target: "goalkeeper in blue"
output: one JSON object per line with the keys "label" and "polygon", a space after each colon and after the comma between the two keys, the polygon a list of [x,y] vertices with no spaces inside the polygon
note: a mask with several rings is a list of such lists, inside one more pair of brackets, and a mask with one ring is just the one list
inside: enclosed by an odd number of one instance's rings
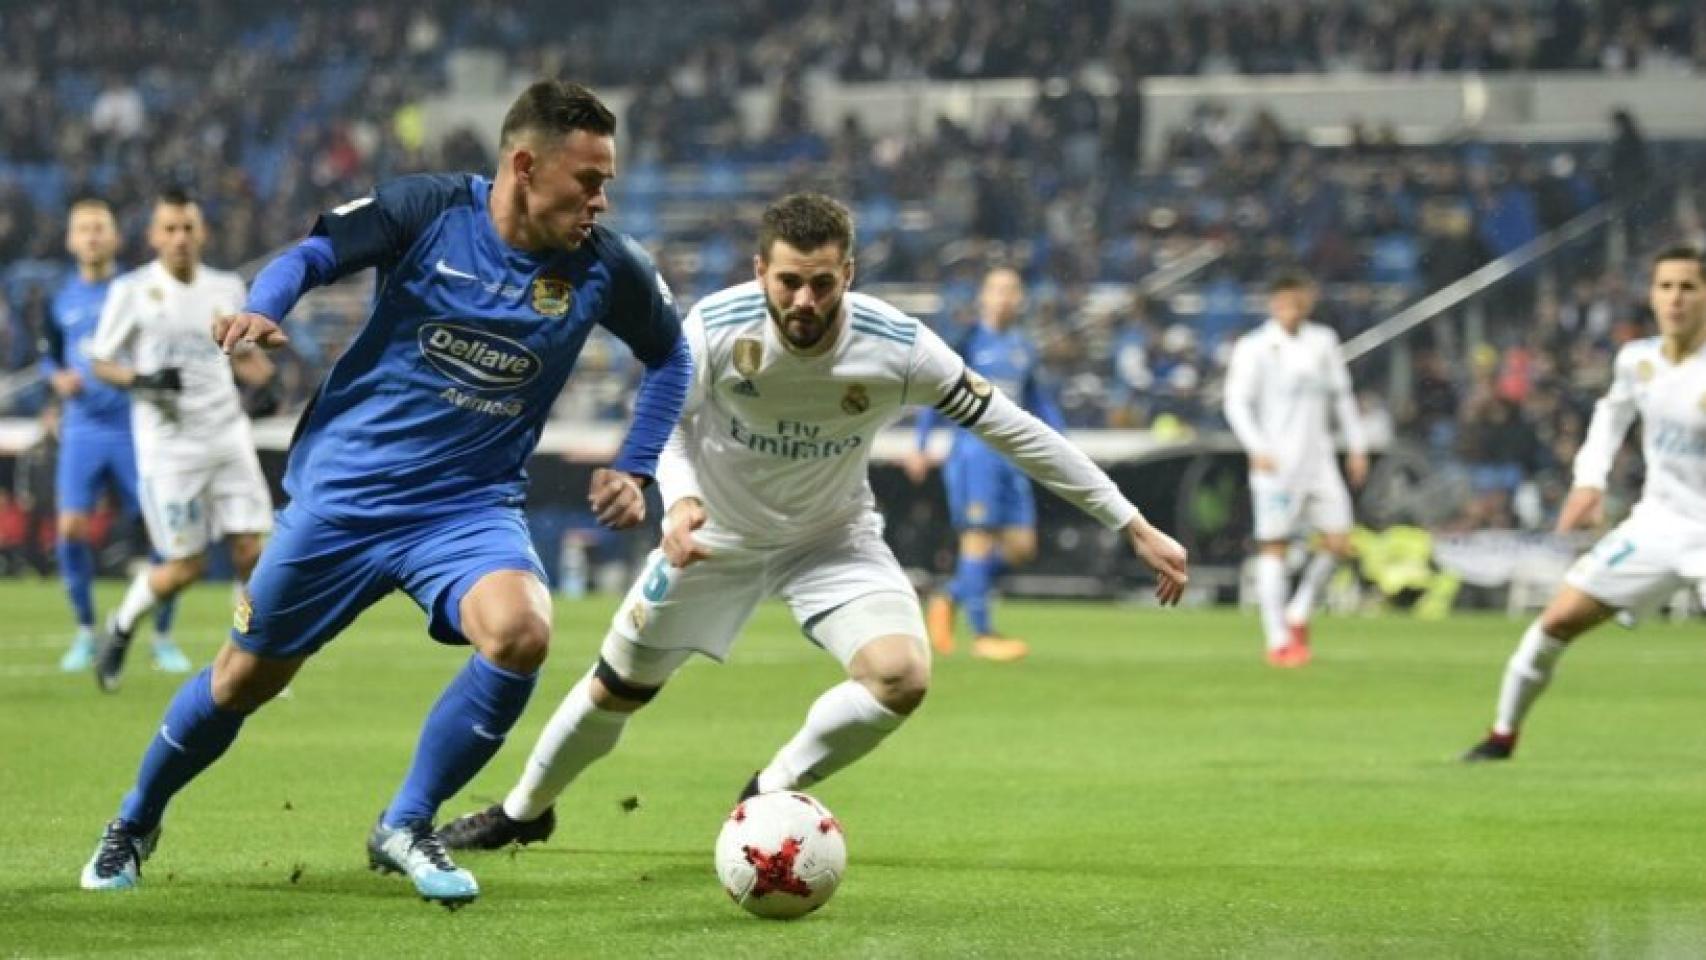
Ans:
{"label": "goalkeeper in blue", "polygon": [[432,829],[436,809],[487,764],[527,704],[551,638],[550,599],[522,512],[528,458],[590,332],[601,325],[625,342],[644,365],[631,426],[612,466],[594,471],[588,501],[602,524],[627,530],[645,519],[644,490],[687,396],[692,361],[669,290],[639,245],[595,222],[608,206],[606,187],[615,174],[615,117],[592,92],[575,84],[542,80],[521,93],[503,121],[497,175],[420,175],[397,179],[320,217],[308,239],[275,260],[257,277],[243,313],[214,321],[213,337],[227,352],[246,342],[273,349],[288,340],[279,323],[307,290],[370,267],[379,272],[372,312],[302,416],[289,456],[284,485],[290,498],[235,613],[232,635],[211,666],[179,689],[143,758],[140,771],[82,873],[83,888],[107,890],[136,887],[171,797],[226,752],[247,716],[283,690],[304,662],[377,600],[400,588],[422,607],[432,639],[475,649],[426,718],[412,766],[367,838],[369,866],[408,877],[422,898],[455,907],[478,897],[477,880],[451,860]]}

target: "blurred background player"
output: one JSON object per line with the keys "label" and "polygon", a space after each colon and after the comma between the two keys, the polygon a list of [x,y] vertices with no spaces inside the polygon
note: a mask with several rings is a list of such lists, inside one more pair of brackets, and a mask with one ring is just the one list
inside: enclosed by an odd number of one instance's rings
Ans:
{"label": "blurred background player", "polygon": [[[1257,548],[1255,582],[1269,664],[1281,667],[1299,667],[1309,662],[1308,623],[1316,598],[1340,560],[1350,555],[1349,534],[1353,520],[1351,500],[1337,465],[1329,407],[1343,430],[1348,453],[1346,471],[1351,485],[1361,487],[1368,469],[1365,443],[1349,374],[1334,331],[1309,320],[1317,297],[1313,281],[1302,274],[1283,274],[1269,284],[1269,320],[1236,341],[1227,372],[1224,402],[1225,417],[1247,454]],[[1291,541],[1312,531],[1321,533],[1321,547],[1313,552],[1288,603],[1286,555]]]}
{"label": "blurred background player", "polygon": [[397,178],[320,216],[309,236],[266,265],[243,311],[215,323],[213,353],[287,343],[279,324],[309,290],[373,267],[379,276],[369,320],[335,365],[299,425],[286,470],[287,505],[214,664],[179,688],[126,796],[80,876],[85,890],[134,888],[172,797],[225,752],[250,714],[279,694],[306,660],[381,598],[402,589],[426,612],[432,639],[474,648],[425,719],[409,771],[367,836],[366,859],[373,870],[405,875],[422,898],[457,907],[479,897],[478,881],[449,857],[432,828],[439,805],[469,782],[496,752],[531,696],[552,637],[551,598],[523,509],[529,485],[525,465],[593,329],[603,327],[626,343],[647,369],[635,396],[631,425],[611,467],[594,470],[588,500],[600,524],[626,530],[645,520],[644,491],[687,394],[692,364],[671,293],[642,247],[597,222],[608,207],[607,183],[616,176],[615,117],[592,90],[552,79],[533,83],[517,97],[503,120],[497,175],[433,174]]}
{"label": "blurred background player", "polygon": [[[96,566],[89,519],[104,489],[117,489],[127,515],[138,511],[138,479],[129,399],[123,391],[102,381],[92,372],[87,351],[99,321],[102,307],[114,275],[120,238],[112,208],[103,200],[89,198],[73,203],[68,215],[66,246],[77,267],[53,296],[44,328],[42,365],[63,408],[56,471],[58,564],[76,619],[76,635],[60,663],[62,671],[88,670],[96,648],[93,588]],[[167,602],[155,609],[154,664],[170,672],[186,672],[191,665],[169,636],[175,605]]]}
{"label": "blurred background player", "polygon": [[[955,573],[945,592],[931,598],[925,616],[933,650],[942,655],[953,653],[956,610],[962,607],[975,634],[973,655],[1007,662],[1024,657],[1029,647],[1021,640],[1001,635],[994,629],[990,606],[996,580],[1003,570],[1011,570],[1034,558],[1037,550],[1036,509],[1030,479],[1024,472],[969,431],[957,430],[942,472],[953,526],[959,539]],[[1017,324],[1026,294],[1018,271],[1001,266],[986,273],[979,292],[979,321],[956,347],[969,366],[1054,430],[1064,431],[1064,419],[1051,394],[1039,383],[1037,350]],[[917,425],[917,450],[903,462],[908,476],[915,484],[923,482],[931,465],[925,451],[932,429],[942,421],[931,408],[922,410]]]}
{"label": "blurred background player", "polygon": [[1642,451],[1646,472],[1642,495],[1628,518],[1571,567],[1565,583],[1523,635],[1507,664],[1491,732],[1462,758],[1470,762],[1510,759],[1525,716],[1550,681],[1557,662],[1572,641],[1619,612],[1648,609],[1687,586],[1699,590],[1706,584],[1706,349],[1706,255],[1696,248],[1675,246],[1656,255],[1648,296],[1660,336],[1631,341],[1617,353],[1611,386],[1595,406],[1589,429],[1575,460],[1573,486],[1557,521],[1559,533],[1603,524],[1605,485],[1626,433],[1637,419],[1642,421]]}
{"label": "blurred background player", "polygon": [[199,206],[183,192],[170,189],[158,197],[149,226],[149,241],[158,259],[114,280],[89,352],[95,376],[133,395],[132,413],[143,516],[159,561],[137,575],[108,621],[95,666],[98,685],[108,693],[117,689],[135,625],[146,612],[174,596],[202,576],[211,537],[224,537],[238,581],[246,581],[260,553],[262,536],[272,528],[272,501],[232,373],[253,384],[271,377],[272,363],[257,350],[247,349],[228,359],[208,338],[214,318],[239,312],[247,290],[238,275],[209,267],[199,261],[207,233]]}
{"label": "blurred background player", "polygon": [[837,658],[848,676],[813,702],[801,728],[747,784],[742,796],[808,787],[866,756],[907,720],[929,690],[930,661],[917,594],[885,541],[867,474],[874,437],[910,406],[932,405],[1124,539],[1156,574],[1161,603],[1177,603],[1186,582],[1186,551],[1147,520],[1082,452],[1006,398],[924,325],[879,299],[848,291],[854,275],[852,215],[842,204],[822,194],[794,194],[766,208],[753,261],[755,280],[712,294],[695,306],[683,328],[693,351],[695,376],[687,407],[660,462],[659,483],[667,509],[664,538],[614,617],[597,662],[561,702],[506,801],[448,823],[442,835],[451,847],[488,849],[546,839],[554,829],[554,800],[586,767],[613,750],[630,716],[655,698],[665,682],[695,653],[724,660],[761,599],[782,597],[809,640]]}

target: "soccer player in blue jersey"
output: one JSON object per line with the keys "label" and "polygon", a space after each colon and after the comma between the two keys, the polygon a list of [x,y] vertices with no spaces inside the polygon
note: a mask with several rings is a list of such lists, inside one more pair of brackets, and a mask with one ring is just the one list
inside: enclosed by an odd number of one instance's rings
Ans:
{"label": "soccer player in blue jersey", "polygon": [[[1037,554],[1036,509],[1029,477],[992,448],[964,430],[958,430],[942,471],[953,524],[959,539],[956,570],[946,592],[930,599],[925,620],[933,648],[942,655],[953,653],[956,610],[963,607],[974,633],[973,655],[997,661],[1019,660],[1029,652],[1024,641],[1001,635],[994,627],[989,603],[999,572],[1025,564]],[[1022,279],[1014,269],[1000,266],[986,273],[979,294],[980,321],[957,347],[971,367],[1056,431],[1064,430],[1064,420],[1051,394],[1039,384],[1037,350],[1017,324],[1025,295]],[[917,421],[917,450],[903,464],[914,484],[923,482],[930,465],[925,452],[930,433],[940,420],[928,407]]]}
{"label": "soccer player in blue jersey", "polygon": [[[91,370],[87,347],[94,335],[108,289],[116,271],[115,257],[121,241],[113,213],[107,202],[92,197],[74,202],[68,214],[66,248],[76,262],[76,270],[53,296],[43,335],[42,367],[63,406],[60,451],[56,469],[58,563],[78,626],[72,643],[59,664],[68,673],[89,669],[95,650],[93,584],[96,560],[89,539],[89,520],[101,493],[109,484],[119,492],[125,513],[135,515],[138,509],[138,473],[132,436],[130,402],[125,392],[101,381]],[[154,665],[169,672],[187,672],[191,665],[169,636],[176,604],[168,602],[155,609]]]}
{"label": "soccer player in blue jersey", "polygon": [[672,297],[643,249],[595,222],[608,207],[607,184],[615,174],[615,116],[584,86],[543,80],[523,91],[504,118],[497,175],[421,175],[393,180],[321,217],[307,240],[272,262],[255,280],[245,312],[214,323],[214,338],[228,351],[244,341],[275,348],[288,339],[278,324],[305,290],[371,266],[380,272],[370,318],[331,370],[299,425],[284,479],[290,497],[236,613],[232,635],[212,665],[179,690],[143,760],[139,775],[82,874],[85,889],[135,887],[170,797],[225,752],[247,715],[281,691],[305,660],[381,597],[400,588],[422,606],[433,639],[476,649],[427,717],[409,773],[368,837],[367,854],[374,869],[406,874],[422,897],[455,907],[478,897],[478,883],[452,861],[431,828],[436,809],[470,780],[493,755],[527,703],[551,638],[550,597],[521,512],[527,484],[524,465],[589,333],[600,324],[623,340],[645,366],[630,430],[612,466],[594,471],[589,501],[600,523],[625,530],[645,519],[643,491],[686,397],[692,363]]}

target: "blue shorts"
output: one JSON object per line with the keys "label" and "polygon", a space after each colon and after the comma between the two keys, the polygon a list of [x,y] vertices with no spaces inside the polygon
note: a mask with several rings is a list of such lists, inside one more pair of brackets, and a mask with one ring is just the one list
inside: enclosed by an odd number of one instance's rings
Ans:
{"label": "blue shorts", "polygon": [[409,522],[355,526],[324,520],[293,502],[278,514],[273,533],[249,581],[246,601],[238,605],[231,640],[248,652],[271,659],[310,655],[349,626],[361,612],[397,588],[405,591],[429,616],[429,636],[443,644],[468,644],[461,629],[460,602],[482,576],[497,570],[523,570],[545,580],[543,568],[531,545],[525,519],[520,509],[498,506],[474,507],[446,516]]}
{"label": "blue shorts", "polygon": [[968,449],[961,439],[942,467],[952,523],[956,530],[1019,528],[1034,528],[1036,520],[1035,502],[1029,477],[998,454],[980,444]]}
{"label": "blue shorts", "polygon": [[110,482],[121,495],[121,508],[131,515],[138,511],[138,478],[135,451],[131,435],[127,432],[97,432],[68,434],[59,452],[56,468],[56,488],[59,512],[90,513],[94,510],[104,483]]}

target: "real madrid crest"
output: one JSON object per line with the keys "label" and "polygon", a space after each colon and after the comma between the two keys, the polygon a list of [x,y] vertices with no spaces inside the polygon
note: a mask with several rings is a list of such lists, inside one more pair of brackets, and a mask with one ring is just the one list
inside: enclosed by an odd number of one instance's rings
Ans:
{"label": "real madrid crest", "polygon": [[150,300],[156,302],[161,302],[164,298],[164,293],[162,289],[158,287],[149,287],[147,291],[147,295]]}
{"label": "real madrid crest", "polygon": [[763,345],[761,340],[750,338],[743,338],[735,341],[733,353],[733,363],[736,370],[742,377],[750,379],[761,368],[763,356]]}
{"label": "real madrid crest", "polygon": [[849,385],[840,403],[841,410],[849,416],[855,416],[866,412],[870,406],[870,400],[864,385],[856,383]]}
{"label": "real madrid crest", "polygon": [[1642,359],[1636,365],[1635,372],[1637,380],[1644,383],[1652,380],[1655,374],[1655,367],[1651,360]]}
{"label": "real madrid crest", "polygon": [[532,286],[532,308],[543,316],[559,319],[567,315],[573,303],[573,288],[566,279],[542,276],[534,278]]}

